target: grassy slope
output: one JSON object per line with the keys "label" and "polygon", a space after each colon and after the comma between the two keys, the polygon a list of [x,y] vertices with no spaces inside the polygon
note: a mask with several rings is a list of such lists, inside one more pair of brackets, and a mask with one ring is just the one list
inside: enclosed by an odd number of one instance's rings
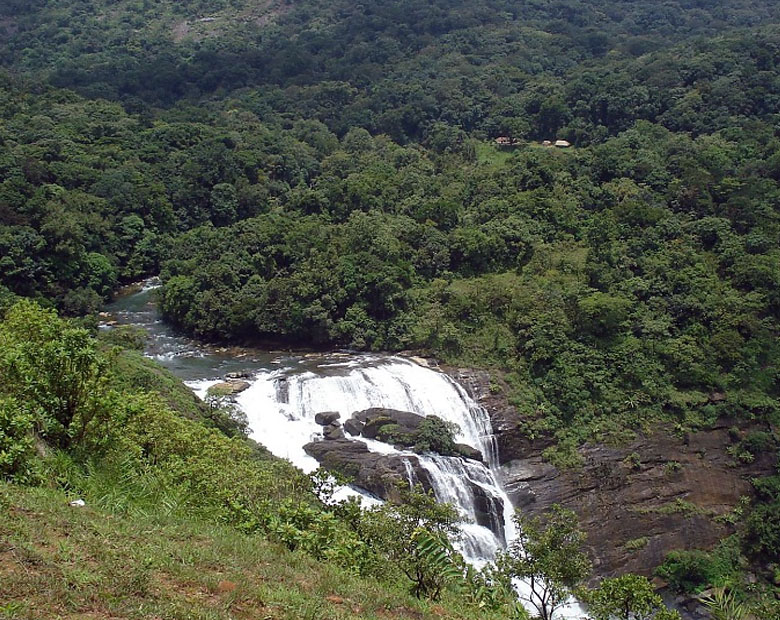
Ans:
{"label": "grassy slope", "polygon": [[413,618],[474,618],[474,608],[459,610],[448,607],[448,603],[432,604],[413,599],[401,586],[395,589],[356,577],[339,568],[258,538],[244,535],[228,528],[156,515],[121,515],[104,513],[88,508],[69,508],[66,496],[52,490],[24,489],[0,483],[0,618],[164,618],[211,619],[226,618],[286,619]]}

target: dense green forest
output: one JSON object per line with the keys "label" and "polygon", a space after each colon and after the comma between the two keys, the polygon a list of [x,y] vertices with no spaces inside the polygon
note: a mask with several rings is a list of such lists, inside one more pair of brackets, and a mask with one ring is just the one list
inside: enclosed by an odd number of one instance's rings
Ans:
{"label": "dense green forest", "polygon": [[[526,436],[555,440],[546,456],[559,466],[577,466],[577,446],[586,441],[620,441],[662,422],[682,433],[709,426],[719,418],[763,424],[767,432],[741,450],[742,458],[777,450],[780,404],[780,5],[770,0],[697,1],[525,0],[347,2],[214,0],[10,1],[0,5],[0,308],[24,296],[73,318],[96,312],[121,284],[159,273],[164,283],[159,302],[168,321],[204,339],[308,348],[345,347],[361,350],[416,350],[450,362],[490,368],[502,378]],[[756,481],[756,503],[742,530],[745,557],[763,566],[780,564],[780,495],[776,476]],[[5,472],[27,481],[34,473],[9,456]],[[47,438],[69,452],[70,430],[55,428]],[[546,148],[541,140],[570,140],[569,149]],[[512,149],[495,147],[498,135],[518,140]]]}

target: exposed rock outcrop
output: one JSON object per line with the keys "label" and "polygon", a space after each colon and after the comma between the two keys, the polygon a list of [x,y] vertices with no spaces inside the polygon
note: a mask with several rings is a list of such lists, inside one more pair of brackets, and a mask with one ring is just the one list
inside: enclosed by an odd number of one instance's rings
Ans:
{"label": "exposed rock outcrop", "polygon": [[354,484],[382,498],[393,501],[400,500],[398,485],[409,481],[407,463],[411,468],[417,481],[428,491],[432,488],[430,479],[424,469],[420,467],[418,459],[412,456],[387,455],[371,452],[364,442],[347,439],[313,442],[305,445],[304,450],[327,469],[339,472],[351,478]]}
{"label": "exposed rock outcrop", "polygon": [[358,420],[351,418],[344,422],[344,430],[351,435],[356,436],[360,435],[364,426],[364,423]]}
{"label": "exposed rock outcrop", "polygon": [[[364,442],[347,439],[313,442],[303,446],[306,453],[315,458],[324,468],[339,472],[351,478],[355,486],[362,488],[377,496],[390,501],[400,500],[399,484],[408,484],[410,480],[415,484],[420,484],[426,492],[434,489],[434,483],[427,469],[421,465],[418,457],[410,454],[382,454],[370,451]],[[478,524],[489,528],[500,538],[504,536],[503,525],[498,516],[503,514],[503,504],[500,498],[490,495],[482,487],[470,481],[464,470],[462,478],[466,482],[467,490],[471,495],[475,513],[475,519]],[[464,462],[457,457],[436,457],[444,459],[450,458],[456,466],[465,467]]]}
{"label": "exposed rock outcrop", "polygon": [[588,537],[587,544],[596,576],[611,576],[630,571],[649,576],[670,550],[678,549],[711,548],[731,531],[728,523],[716,518],[725,515],[737,507],[742,497],[752,495],[750,477],[769,474],[774,466],[769,454],[749,464],[737,464],[726,448],[732,443],[728,432],[734,421],[722,420],[711,429],[678,437],[662,427],[621,447],[585,444],[579,451],[583,466],[575,470],[560,470],[543,460],[541,452],[552,443],[547,439],[531,441],[521,432],[517,413],[491,382],[488,372],[449,368],[448,372],[489,412],[497,438],[504,485],[513,505],[532,514],[540,514],[556,503],[575,510]]}
{"label": "exposed rock outcrop", "polygon": [[344,439],[345,435],[343,429],[337,424],[330,424],[324,428],[323,433],[324,438],[331,441],[336,440]]}
{"label": "exposed rock outcrop", "polygon": [[383,427],[393,425],[393,434],[402,436],[413,434],[417,430],[425,417],[414,413],[383,408],[371,408],[353,414],[352,418],[364,424],[361,433],[364,437],[386,441],[391,437],[388,433],[382,431]]}
{"label": "exposed rock outcrop", "polygon": [[229,372],[225,374],[226,379],[231,380],[243,380],[251,378],[251,373],[248,371],[237,371],[235,372]]}
{"label": "exposed rock outcrop", "polygon": [[[383,408],[371,408],[353,414],[351,418],[345,422],[345,429],[352,435],[361,435],[366,438],[373,439],[392,444],[399,448],[414,448],[418,440],[416,433],[425,419],[424,416],[409,412]],[[482,461],[483,457],[480,451],[466,444],[456,443],[454,447],[454,453],[448,450],[447,455],[457,455],[464,458]]]}
{"label": "exposed rock outcrop", "polygon": [[483,461],[483,456],[481,452],[477,449],[465,444],[460,443],[456,443],[455,448],[456,452],[461,456],[465,458],[475,460],[481,462]]}
{"label": "exposed rock outcrop", "polygon": [[327,426],[337,422],[340,417],[340,412],[320,412],[315,414],[315,423],[322,426]]}
{"label": "exposed rock outcrop", "polygon": [[251,384],[249,382],[240,380],[229,380],[215,384],[208,389],[210,393],[218,394],[228,396],[236,395],[244,391],[249,388]]}

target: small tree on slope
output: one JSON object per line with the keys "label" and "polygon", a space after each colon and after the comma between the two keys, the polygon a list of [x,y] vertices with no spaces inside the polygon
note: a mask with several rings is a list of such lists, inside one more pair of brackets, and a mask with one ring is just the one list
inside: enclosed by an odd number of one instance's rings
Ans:
{"label": "small tree on slope", "polygon": [[530,518],[517,511],[513,518],[519,533],[517,539],[510,544],[508,550],[497,559],[497,567],[507,580],[522,579],[528,586],[521,591],[520,599],[531,606],[542,620],[552,620],[555,613],[571,595],[573,591],[589,575],[591,564],[581,548],[585,535],[578,528],[575,513],[554,504],[542,520],[538,517]]}

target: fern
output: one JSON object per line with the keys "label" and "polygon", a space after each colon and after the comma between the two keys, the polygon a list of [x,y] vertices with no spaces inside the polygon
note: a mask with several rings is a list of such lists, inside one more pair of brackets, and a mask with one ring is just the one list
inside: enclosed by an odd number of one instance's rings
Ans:
{"label": "fern", "polygon": [[447,537],[442,533],[435,533],[423,528],[417,528],[412,535],[417,563],[417,577],[414,588],[415,592],[418,596],[425,595],[434,600],[438,599],[443,588],[449,586],[460,589],[464,586],[464,580],[465,562],[460,554],[456,551]]}
{"label": "fern", "polygon": [[706,606],[713,620],[744,620],[748,614],[748,610],[744,603],[740,603],[737,599],[733,591],[726,592],[725,588],[716,588],[712,594],[700,597],[701,602]]}

